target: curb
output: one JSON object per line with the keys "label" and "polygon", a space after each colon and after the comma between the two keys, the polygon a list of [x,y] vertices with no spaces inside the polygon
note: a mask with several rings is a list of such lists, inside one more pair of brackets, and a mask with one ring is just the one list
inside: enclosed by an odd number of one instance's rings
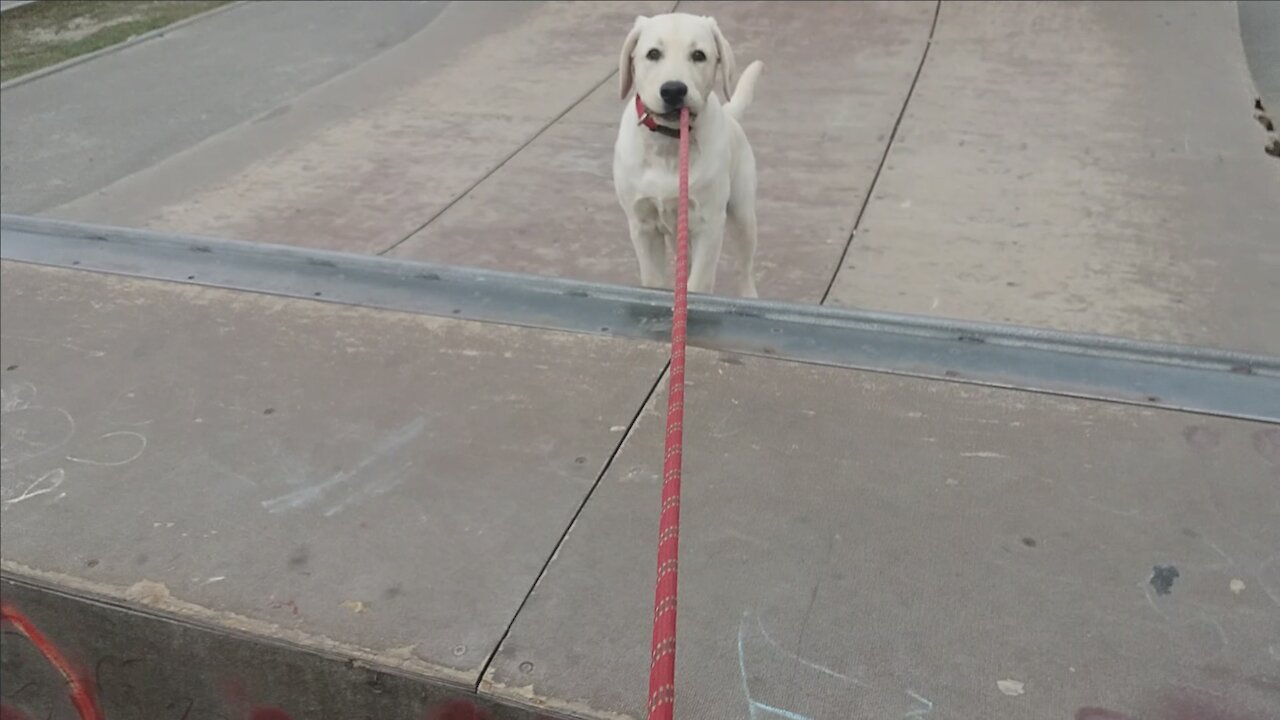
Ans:
{"label": "curb", "polygon": [[249,0],[238,0],[133,37],[120,43],[102,48],[93,52],[71,58],[47,67],[23,75],[0,84],[0,92],[49,76],[75,66],[164,35],[169,32],[214,16],[247,3]]}

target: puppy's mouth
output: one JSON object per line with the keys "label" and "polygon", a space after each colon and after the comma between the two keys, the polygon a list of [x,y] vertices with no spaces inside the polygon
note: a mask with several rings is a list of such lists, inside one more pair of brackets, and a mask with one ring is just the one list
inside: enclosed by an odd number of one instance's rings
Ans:
{"label": "puppy's mouth", "polygon": [[[659,119],[669,123],[678,124],[680,120],[681,112],[685,106],[680,106],[662,113],[655,112],[650,109],[650,114]],[[690,107],[690,115],[691,121],[698,116]]]}

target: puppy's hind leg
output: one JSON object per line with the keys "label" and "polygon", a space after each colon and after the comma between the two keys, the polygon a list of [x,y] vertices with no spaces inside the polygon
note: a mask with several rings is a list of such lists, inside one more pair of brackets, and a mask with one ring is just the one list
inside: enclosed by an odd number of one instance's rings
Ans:
{"label": "puppy's hind leg", "polygon": [[754,173],[739,173],[733,184],[726,214],[726,224],[734,249],[738,274],[737,281],[738,296],[757,299],[758,295],[754,279],[754,257],[757,246],[757,221],[755,209],[755,188]]}

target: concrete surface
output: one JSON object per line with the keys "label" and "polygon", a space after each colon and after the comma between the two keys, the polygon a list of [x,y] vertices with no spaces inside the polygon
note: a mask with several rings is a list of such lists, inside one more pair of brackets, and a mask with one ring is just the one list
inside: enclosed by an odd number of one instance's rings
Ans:
{"label": "concrete surface", "polygon": [[[1267,309],[1280,299],[1280,260],[1270,239],[1280,225],[1280,166],[1261,151],[1266,136],[1252,116],[1253,90],[1233,6],[1207,3],[945,3],[928,58],[924,58],[934,3],[687,4],[682,9],[716,14],[743,59],[764,58],[767,69],[746,123],[761,163],[760,287],[766,297],[1027,324],[1270,352],[1280,347],[1280,334]],[[631,284],[636,271],[610,181],[610,149],[620,108],[612,89],[618,39],[634,14],[667,9],[664,3],[453,5],[420,34],[256,124],[237,128],[51,213],[68,219],[295,244]],[[579,37],[571,54],[547,37]],[[856,222],[859,226],[842,268],[839,262]]]}
{"label": "concrete surface", "polygon": [[[632,284],[637,270],[611,181],[612,145],[622,107],[616,91],[617,48],[635,14],[667,10],[665,3],[539,5],[525,21],[476,40],[449,46],[459,55],[451,62],[429,63],[423,59],[439,50],[441,37],[466,37],[458,29],[496,24],[474,18],[487,9],[479,4],[453,5],[423,33],[343,79],[301,98],[288,115],[226,136],[51,213],[62,218],[365,252],[393,251],[395,256]],[[820,299],[872,180],[922,54],[936,7],[932,2],[884,3],[728,4],[689,3],[680,7],[691,12],[714,12],[743,62],[760,57],[768,62],[758,101],[746,123],[762,162],[760,274],[769,297],[815,301]],[[261,142],[270,125],[298,115],[318,116],[337,99],[368,86],[397,89],[362,104],[362,111],[312,131]],[[571,55],[545,39],[564,35],[579,38]],[[225,157],[252,157],[239,172],[224,173]],[[430,74],[395,72],[404,67],[429,67]],[[441,97],[459,98],[443,109],[430,100]]]}
{"label": "concrete surface", "polygon": [[1269,352],[1280,350],[1280,328],[1273,309],[1280,300],[1280,163],[1263,152],[1264,131],[1252,117],[1253,91],[1240,44],[1235,8],[1225,3],[1100,3],[948,3],[943,5],[935,41],[872,199],[829,300],[843,305],[1005,322]]}
{"label": "concrete surface", "polygon": [[327,2],[249,3],[173,30],[160,38],[120,50],[37,81],[4,90],[0,107],[0,149],[4,173],[0,174],[0,202],[5,212],[32,214],[73,200],[157,163],[205,139],[275,109],[286,108],[294,97],[371,58],[417,32],[441,12],[445,2]]}
{"label": "concrete surface", "polygon": [[[95,686],[94,698],[105,720],[324,720],[330,718],[384,720],[549,720],[546,716],[515,710],[487,701],[466,690],[425,683],[422,679],[328,654],[301,652],[295,647],[221,629],[191,619],[201,611],[169,597],[166,605],[182,609],[170,615],[155,607],[164,596],[150,594],[153,605],[142,612],[125,612],[107,596],[86,594],[81,587],[72,592],[56,592],[57,585],[40,585],[18,580],[6,571],[0,579],[0,597],[72,657],[93,657],[91,680]],[[62,688],[67,681],[33,645],[7,626],[0,642],[0,663],[7,679],[3,698],[5,717],[77,720],[80,716]]]}
{"label": "concrete surface", "polygon": [[[272,720],[349,712],[435,718],[643,717],[664,396],[650,392],[663,364],[664,345],[505,327],[4,261],[2,268],[3,465],[0,474],[0,543],[5,611],[23,613],[78,668],[93,668],[94,692],[108,717],[248,718],[250,705],[273,708]],[[682,541],[680,697],[683,716],[701,718],[1009,718],[1263,720],[1277,698],[1280,625],[1280,427],[1264,424],[709,352],[691,352]],[[0,701],[33,717],[63,707],[65,693],[36,648],[7,627],[0,646],[7,681]],[[446,714],[441,702],[473,709]]]}
{"label": "concrete surface", "polygon": [[244,628],[328,652],[351,655],[470,688],[663,367],[664,347],[447,320],[5,263],[3,284],[3,559],[55,574],[80,576],[109,593],[151,580],[178,599],[235,616]]}
{"label": "concrete surface", "polygon": [[[666,348],[5,262],[3,266],[3,463],[0,492],[4,603],[33,618],[78,668],[90,668],[108,717],[303,718],[334,711],[448,719],[641,718],[649,637],[663,392],[655,392]],[[1075,720],[1270,720],[1280,702],[1280,529],[1280,426],[709,352],[690,353],[678,704],[685,717],[808,720],[1071,717]],[[682,4],[717,15],[743,59],[768,63],[747,127],[762,161],[762,294],[818,302],[833,279],[831,303],[1277,351],[1277,163],[1263,154],[1234,7],[1224,3],[943,4],[932,43],[933,3]],[[416,34],[277,107],[46,211],[60,217],[631,283],[632,261],[608,179],[617,46],[635,14],[669,9],[669,2],[451,4]],[[0,699],[36,718],[67,711],[60,677],[8,626],[0,645],[7,680]],[[124,75],[97,61],[75,69],[119,125],[155,111],[115,105]],[[57,163],[30,163],[16,180],[7,180],[57,190]],[[237,54],[234,34],[206,25],[199,41]],[[199,56],[170,44],[160,64],[177,70]]]}
{"label": "concrete surface", "polygon": [[[766,298],[818,302],[844,247],[858,208],[869,189],[925,46],[935,10],[932,2],[803,4],[701,3],[682,3],[682,12],[715,14],[741,65],[762,58],[767,66],[744,124],[760,162],[758,282]],[[399,257],[632,284],[638,271],[612,185],[612,148],[623,104],[618,99],[615,77],[454,206],[391,253]]]}
{"label": "concrete surface", "polygon": [[614,28],[628,27],[636,15],[670,9],[671,2],[619,2],[615,3],[453,3],[421,33],[345,77],[299,98],[287,112],[216,138],[154,168],[52,212],[57,217],[222,236],[370,253],[383,251],[407,237],[473,187],[616,71],[618,42]]}
{"label": "concrete surface", "polygon": [[[1280,429],[1271,426],[823,368],[695,351],[689,355],[684,491],[681,506],[679,713],[688,718],[775,718],[1082,719],[1267,718],[1277,706],[1276,638],[1280,637],[1280,529],[1271,521],[1280,505]],[[661,483],[665,398],[660,392],[645,411],[504,642],[482,691],[517,699],[578,699],[592,707],[588,717],[643,717],[645,686],[617,679],[647,677],[657,513],[636,511],[654,505]],[[1149,583],[1155,566],[1174,565],[1180,574],[1166,596]],[[1009,697],[997,685],[1008,679],[1022,684],[1023,694]],[[1230,589],[1233,578],[1246,584],[1238,595]]]}

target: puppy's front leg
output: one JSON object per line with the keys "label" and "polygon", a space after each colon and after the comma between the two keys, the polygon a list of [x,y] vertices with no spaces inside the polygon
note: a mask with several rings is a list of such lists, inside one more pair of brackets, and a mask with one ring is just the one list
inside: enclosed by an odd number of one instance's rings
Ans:
{"label": "puppy's front leg", "polygon": [[659,224],[652,220],[645,220],[632,215],[628,217],[630,235],[639,265],[641,283],[644,287],[655,288],[665,288],[665,275],[666,249],[663,235]]}
{"label": "puppy's front leg", "polygon": [[690,229],[690,259],[689,292],[709,294],[714,292],[716,273],[724,238],[725,220],[722,215],[715,218],[707,218]]}

